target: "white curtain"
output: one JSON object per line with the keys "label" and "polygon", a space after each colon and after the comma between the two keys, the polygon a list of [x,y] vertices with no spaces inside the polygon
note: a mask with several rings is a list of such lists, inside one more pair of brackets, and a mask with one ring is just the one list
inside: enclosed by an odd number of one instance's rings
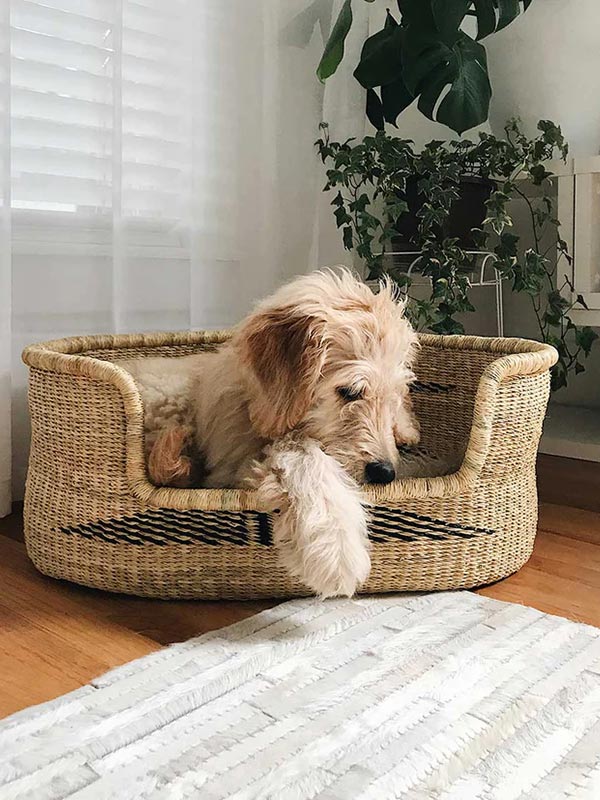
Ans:
{"label": "white curtain", "polygon": [[[315,78],[315,67],[340,0],[0,0],[0,514],[9,512],[10,500],[22,494],[27,455],[26,373],[20,362],[21,349],[30,342],[83,333],[222,327],[235,323],[255,300],[290,275],[344,259],[325,198],[320,195],[324,174],[313,149],[320,119],[328,119],[339,136],[363,133],[362,97],[347,67],[324,89]],[[367,3],[359,4],[348,50],[354,57],[367,31]]]}

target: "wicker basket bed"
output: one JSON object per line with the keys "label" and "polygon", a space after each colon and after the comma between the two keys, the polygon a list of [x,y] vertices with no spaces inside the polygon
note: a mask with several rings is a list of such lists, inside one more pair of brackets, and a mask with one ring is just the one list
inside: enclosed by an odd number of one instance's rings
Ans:
{"label": "wicker basket bed", "polygon": [[[228,337],[226,332],[71,337],[28,347],[22,357],[31,369],[29,395],[32,441],[25,502],[25,532],[28,552],[38,570],[48,575],[107,590],[163,598],[246,598],[296,596],[309,592],[280,569],[272,543],[270,518],[257,509],[253,491],[157,488],[147,480],[143,451],[143,411],[137,388],[129,374],[118,366],[119,359],[160,355],[174,357],[216,347]],[[448,589],[486,584],[514,572],[530,557],[536,532],[537,502],[535,475],[536,453],[549,393],[549,369],[557,358],[553,347],[525,340],[422,335],[414,397],[425,449],[444,455],[468,446],[459,471],[444,477],[403,479],[386,486],[365,489],[372,504],[372,571],[364,592]]]}

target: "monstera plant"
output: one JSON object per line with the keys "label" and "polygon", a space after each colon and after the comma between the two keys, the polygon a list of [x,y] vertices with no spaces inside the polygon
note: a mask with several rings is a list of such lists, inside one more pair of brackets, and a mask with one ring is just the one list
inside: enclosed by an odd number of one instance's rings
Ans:
{"label": "monstera plant", "polygon": [[[486,52],[482,40],[507,26],[529,7],[533,0],[397,0],[398,11],[393,13],[388,8],[383,28],[365,41],[354,76],[367,91],[366,114],[376,129],[383,130],[386,122],[395,125],[399,114],[416,100],[422,114],[461,134],[487,120],[492,90],[489,78]],[[345,0],[325,47],[317,72],[322,82],[334,74],[343,58],[345,41],[353,21],[352,2],[379,2],[375,0]]]}

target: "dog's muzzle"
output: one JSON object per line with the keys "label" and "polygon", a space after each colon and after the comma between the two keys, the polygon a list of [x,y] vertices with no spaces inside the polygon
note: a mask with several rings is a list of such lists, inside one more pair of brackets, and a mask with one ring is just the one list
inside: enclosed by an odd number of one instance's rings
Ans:
{"label": "dog's muzzle", "polygon": [[365,478],[368,483],[379,484],[387,484],[395,480],[395,470],[391,462],[387,461],[380,461],[378,462],[371,462],[366,465],[365,470]]}

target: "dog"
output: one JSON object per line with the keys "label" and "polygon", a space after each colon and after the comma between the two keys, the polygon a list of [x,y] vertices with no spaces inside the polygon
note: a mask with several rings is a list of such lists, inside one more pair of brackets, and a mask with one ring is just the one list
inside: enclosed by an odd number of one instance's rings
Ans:
{"label": "dog", "polygon": [[320,595],[352,595],[369,573],[367,518],[359,485],[392,483],[403,467],[401,449],[419,442],[419,428],[411,404],[412,365],[418,348],[417,336],[405,315],[405,302],[396,297],[391,281],[382,281],[377,294],[346,269],[316,271],[293,280],[258,305],[235,329],[230,340],[215,351],[174,359],[143,359],[119,363],[136,379],[144,404],[146,453],[150,478],[156,485],[217,487],[254,486],[265,510],[278,509],[274,537],[288,570]]}

